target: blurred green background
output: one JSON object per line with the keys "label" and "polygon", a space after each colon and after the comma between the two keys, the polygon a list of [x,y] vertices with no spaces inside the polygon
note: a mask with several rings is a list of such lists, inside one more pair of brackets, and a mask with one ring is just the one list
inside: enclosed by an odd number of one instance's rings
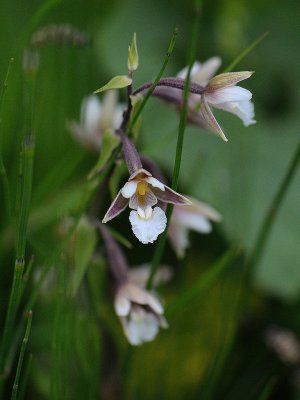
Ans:
{"label": "blurred green background", "polygon": [[[33,323],[29,346],[33,359],[25,399],[135,398],[213,399],[279,399],[298,398],[295,369],[286,366],[264,346],[263,331],[272,323],[299,331],[300,254],[299,245],[300,171],[298,171],[285,199],[255,277],[255,292],[249,290],[246,301],[238,303],[241,275],[238,262],[220,275],[218,281],[188,306],[169,316],[170,327],[152,343],[132,351],[128,350],[112,308],[103,265],[97,261],[95,269],[91,264],[85,280],[91,283],[93,303],[83,286],[75,298],[62,298],[60,278],[44,287],[33,306]],[[24,2],[3,0],[1,7],[1,45],[0,80],[3,84],[10,57],[14,58],[2,111],[1,150],[11,186],[12,210],[18,193],[19,156],[26,118],[26,85],[22,70],[22,56],[33,32],[48,24],[68,23],[91,36],[89,47],[49,46],[40,50],[40,66],[36,80],[33,116],[36,135],[36,148],[26,256],[35,255],[35,262],[24,302],[29,297],[44,266],[51,257],[58,242],[57,232],[59,223],[77,204],[86,175],[97,159],[74,142],[66,128],[67,121],[78,120],[81,100],[115,75],[127,73],[127,48],[133,33],[137,33],[140,65],[135,77],[134,86],[153,79],[159,70],[175,25],[179,28],[178,40],[165,75],[172,76],[185,66],[192,18],[192,2],[156,0],[150,2],[118,0],[106,1],[37,1]],[[184,261],[179,264],[168,248],[165,259],[176,269],[175,279],[160,292],[168,306],[219,258],[225,249],[234,245],[250,250],[266,211],[284,175],[299,140],[300,109],[299,71],[300,1],[274,1],[219,0],[203,4],[197,59],[201,61],[216,55],[222,58],[224,68],[264,31],[270,34],[238,66],[235,70],[255,70],[253,77],[243,85],[253,92],[257,124],[245,129],[233,115],[215,112],[230,142],[226,143],[198,128],[188,127],[186,131],[180,181],[180,190],[209,203],[223,215],[223,220],[211,236],[192,235],[193,247]],[[174,160],[178,119],[172,107],[165,107],[156,99],[151,99],[145,108],[139,150],[156,160],[170,179]],[[3,212],[3,189],[0,185],[0,216],[1,324],[5,317],[13,270],[15,231]],[[150,261],[154,245],[144,251],[127,228],[121,228],[135,248],[126,252],[132,264]],[[3,395],[10,397],[11,377]]]}

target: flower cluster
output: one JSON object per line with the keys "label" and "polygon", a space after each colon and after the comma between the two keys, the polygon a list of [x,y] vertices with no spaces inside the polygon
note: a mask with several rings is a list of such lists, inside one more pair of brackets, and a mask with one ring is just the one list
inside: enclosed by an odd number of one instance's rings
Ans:
{"label": "flower cluster", "polygon": [[[105,142],[104,138],[107,131],[116,138],[122,149],[122,155],[128,169],[129,177],[126,183],[121,187],[104,216],[99,228],[106,247],[110,269],[116,283],[115,310],[119,318],[128,341],[134,346],[153,339],[161,328],[167,327],[163,308],[156,296],[145,288],[149,273],[137,282],[131,273],[121,249],[103,225],[116,217],[128,207],[130,208],[129,219],[133,233],[142,244],[152,243],[168,228],[168,238],[178,258],[184,257],[185,251],[189,244],[188,231],[192,230],[205,234],[212,231],[212,223],[221,221],[221,215],[210,206],[189,196],[184,196],[167,185],[158,167],[152,160],[145,164],[145,159],[139,153],[135,145],[136,136],[133,130],[141,102],[153,83],[149,81],[136,89],[133,88],[133,75],[139,63],[135,34],[128,50],[128,74],[116,76],[94,93],[108,91],[101,102],[93,95],[84,100],[81,109],[80,123],[73,122],[69,124],[69,130],[76,140],[86,147],[100,153]],[[197,60],[191,68],[187,116],[187,122],[201,127],[216,134],[227,142],[227,138],[212,112],[212,108],[218,108],[238,116],[246,127],[255,123],[251,91],[236,85],[252,75],[250,71],[216,73],[221,64],[220,57],[214,57],[201,64]],[[183,103],[182,97],[188,70],[187,66],[175,76],[160,79],[151,94],[165,103],[173,105],[179,113]],[[117,89],[127,87],[127,107],[117,103]],[[165,213],[167,204],[174,205],[169,224]],[[106,143],[105,154],[109,151]]]}

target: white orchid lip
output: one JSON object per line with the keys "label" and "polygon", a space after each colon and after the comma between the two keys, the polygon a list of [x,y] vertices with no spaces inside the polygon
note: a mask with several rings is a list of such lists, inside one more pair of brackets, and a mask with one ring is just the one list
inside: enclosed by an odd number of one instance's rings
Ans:
{"label": "white orchid lip", "polygon": [[167,328],[167,322],[163,316],[164,310],[160,302],[153,294],[131,282],[127,281],[118,288],[114,304],[116,313],[120,319],[123,327],[124,332],[130,344],[135,345],[140,345],[145,342],[153,340],[157,334],[160,328]]}
{"label": "white orchid lip", "polygon": [[148,218],[143,218],[140,213],[135,211],[131,211],[129,219],[132,227],[133,232],[138,239],[140,241],[144,244],[153,243],[157,239],[158,235],[162,233],[166,229],[167,220],[166,216],[163,210],[156,206],[151,214]]}
{"label": "white orchid lip", "polygon": [[126,183],[121,189],[105,215],[102,222],[105,223],[119,215],[128,205],[133,210],[130,214],[130,220],[134,234],[143,243],[151,243],[166,229],[166,217],[164,211],[159,207],[152,208],[160,201],[166,203],[171,203],[177,205],[188,205],[192,203],[185,197],[176,192],[158,180],[147,170],[140,168],[131,175]]}

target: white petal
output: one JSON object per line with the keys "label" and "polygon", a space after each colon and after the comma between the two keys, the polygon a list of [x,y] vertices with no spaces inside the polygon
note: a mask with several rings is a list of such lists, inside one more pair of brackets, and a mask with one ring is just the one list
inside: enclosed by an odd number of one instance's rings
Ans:
{"label": "white petal", "polygon": [[189,246],[188,231],[187,229],[171,220],[170,226],[168,232],[168,236],[172,246],[178,258],[183,258],[185,253],[186,248]]}
{"label": "white petal", "polygon": [[136,191],[137,187],[137,181],[135,180],[133,180],[126,183],[121,190],[123,197],[127,198],[131,198]]}
{"label": "white petal", "polygon": [[164,231],[166,227],[167,219],[163,210],[159,207],[155,207],[150,218],[146,219],[141,218],[136,211],[131,211],[130,214],[129,219],[132,226],[132,230],[135,235],[141,242],[145,244],[149,243],[153,243],[157,238],[159,234],[160,234]]}
{"label": "white petal", "polygon": [[110,90],[112,91],[107,91],[104,95],[102,101],[102,105],[101,122],[100,120],[101,125],[101,129],[103,132],[107,129],[113,128],[113,121],[115,109],[117,102],[118,96],[118,92],[115,90]]}
{"label": "white petal", "polygon": [[254,104],[250,101],[242,101],[240,102],[233,102],[214,105],[217,108],[222,109],[226,111],[234,114],[238,116],[243,122],[244,126],[248,126],[257,123],[254,119]]}
{"label": "white petal", "polygon": [[[213,57],[202,63],[198,62],[200,61],[195,61],[192,68],[191,73],[191,79],[192,81],[201,85],[206,84],[211,77],[215,75],[215,73],[220,66],[221,64],[221,59],[218,57]],[[177,77],[184,79],[185,79],[187,75],[188,67],[185,67],[184,69],[180,71],[177,75]]]}
{"label": "white petal", "polygon": [[193,68],[192,70],[192,74],[191,75],[192,81],[197,83],[201,85],[203,85],[207,83],[211,77],[213,77],[220,66],[221,64],[221,59],[218,57],[212,57],[202,64],[202,67],[197,71],[193,72]]}
{"label": "white petal", "polygon": [[[200,71],[202,67],[202,65],[199,61],[195,61],[192,67],[191,73],[191,77],[192,77]],[[182,69],[182,70],[177,73],[177,77],[184,79],[186,78],[188,70],[188,66]]]}
{"label": "white petal", "polygon": [[230,102],[249,101],[252,97],[252,93],[248,90],[244,88],[237,86],[231,86],[221,89],[220,89],[210,92],[205,93],[205,97],[207,102],[213,104],[217,104]]}
{"label": "white petal", "polygon": [[152,210],[153,211],[151,206],[141,207],[138,206],[137,208],[137,212],[140,217],[144,219],[147,219],[151,218],[152,214]]}
{"label": "white petal", "polygon": [[127,323],[126,332],[129,342],[133,345],[139,345],[144,342],[153,340],[157,334],[159,330],[159,324],[156,317],[152,314],[147,312],[141,308],[133,310]]}
{"label": "white petal", "polygon": [[178,213],[177,215],[176,222],[184,227],[195,231],[201,233],[210,233],[212,229],[212,225],[208,219],[200,215],[193,213]]}
{"label": "white petal", "polygon": [[114,305],[116,313],[119,316],[127,316],[129,313],[131,308],[131,304],[129,300],[125,297],[120,294],[121,295],[117,295],[115,299]]}
{"label": "white petal", "polygon": [[101,147],[102,141],[101,135],[97,132],[92,131],[86,131],[84,127],[76,122],[72,121],[67,126],[74,139],[81,145],[90,150],[97,151],[99,151]]}
{"label": "white petal", "polygon": [[97,96],[92,95],[85,98],[82,103],[81,108],[81,116],[80,120],[83,127],[87,132],[91,133],[100,132],[100,120],[102,113],[102,109],[101,104]]}
{"label": "white petal", "polygon": [[132,303],[139,304],[144,306],[148,306],[154,313],[159,314],[163,314],[163,308],[158,299],[152,294],[148,291],[143,289],[136,285],[128,281],[118,289],[118,296],[121,297],[126,298],[132,302]]}
{"label": "white petal", "polygon": [[123,119],[123,115],[125,106],[124,105],[120,105],[115,108],[113,116],[113,121],[112,126],[114,129],[118,129],[119,128],[121,124]]}
{"label": "white petal", "polygon": [[187,207],[183,206],[179,207],[175,207],[172,216],[175,213],[177,217],[177,214],[186,213],[193,213],[207,218],[213,221],[217,222],[221,221],[222,217],[220,213],[219,213],[212,207],[206,203],[200,201],[190,196],[186,197],[191,201],[191,205]]}
{"label": "white petal", "polygon": [[165,189],[165,185],[155,178],[154,177],[150,177],[148,178],[144,178],[143,180],[150,184],[152,186],[164,191]]}

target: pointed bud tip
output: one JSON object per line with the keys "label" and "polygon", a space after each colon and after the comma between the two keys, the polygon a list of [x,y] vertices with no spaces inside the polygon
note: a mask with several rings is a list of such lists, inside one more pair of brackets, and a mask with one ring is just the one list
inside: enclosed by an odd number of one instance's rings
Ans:
{"label": "pointed bud tip", "polygon": [[136,39],[136,33],[134,32],[131,45],[129,45],[128,50],[128,70],[131,72],[135,71],[138,67],[139,63],[139,59],[138,54]]}

